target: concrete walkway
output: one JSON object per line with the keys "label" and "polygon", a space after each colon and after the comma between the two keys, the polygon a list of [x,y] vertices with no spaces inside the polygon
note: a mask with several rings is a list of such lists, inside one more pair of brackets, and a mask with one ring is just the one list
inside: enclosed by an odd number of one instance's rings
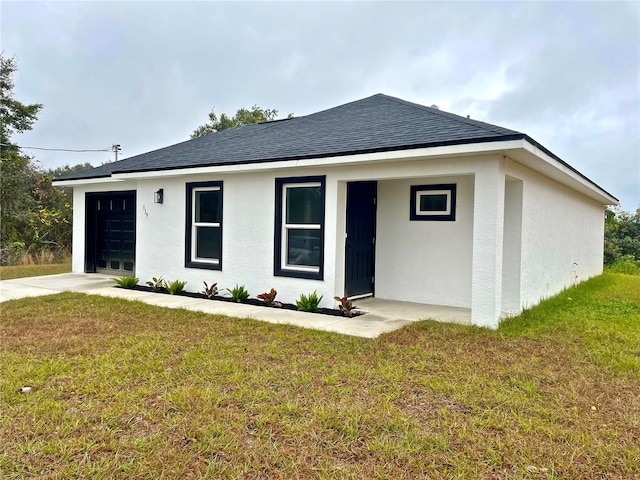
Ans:
{"label": "concrete walkway", "polygon": [[414,321],[429,318],[460,323],[470,323],[470,310],[456,308],[383,300],[375,298],[359,300],[354,302],[366,314],[353,318],[349,318],[224,302],[116,288],[110,275],[66,273],[62,274],[0,281],[0,302],[15,299],[48,295],[69,291],[140,301],[147,304],[170,308],[180,308],[214,314],[253,319],[276,324],[285,324],[367,338],[375,338],[383,333],[395,330]]}

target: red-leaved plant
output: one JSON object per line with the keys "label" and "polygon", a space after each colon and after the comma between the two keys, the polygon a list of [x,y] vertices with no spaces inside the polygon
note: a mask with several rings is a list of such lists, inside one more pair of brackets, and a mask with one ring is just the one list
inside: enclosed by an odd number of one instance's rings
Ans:
{"label": "red-leaved plant", "polygon": [[202,293],[206,295],[209,299],[217,295],[218,291],[217,283],[213,283],[209,286],[205,280],[204,285],[204,289]]}
{"label": "red-leaved plant", "polygon": [[158,291],[164,288],[164,280],[162,276],[158,276],[160,277],[152,277],[152,281],[147,281],[146,284],[147,285],[154,291]]}
{"label": "red-leaved plant", "polygon": [[265,304],[265,305],[274,306],[281,306],[281,304],[280,303],[275,301],[275,298],[277,294],[276,290],[272,288],[269,292],[265,292],[258,295],[257,296],[258,299],[262,300]]}
{"label": "red-leaved plant", "polygon": [[339,304],[339,310],[343,315],[348,317],[352,317],[353,311],[359,307],[353,305],[352,301],[345,297],[341,297],[335,296],[334,298]]}

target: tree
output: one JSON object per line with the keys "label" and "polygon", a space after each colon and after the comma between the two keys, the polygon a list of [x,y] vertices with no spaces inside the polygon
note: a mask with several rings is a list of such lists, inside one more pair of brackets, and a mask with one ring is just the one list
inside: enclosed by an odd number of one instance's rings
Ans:
{"label": "tree", "polygon": [[[250,110],[243,108],[239,109],[232,118],[223,113],[218,118],[213,108],[209,114],[209,122],[206,123],[196,128],[191,135],[192,139],[207,135],[219,131],[243,125],[268,121],[273,120],[277,118],[277,109],[263,109],[255,105]],[[292,118],[293,114],[289,114],[288,118]]]}
{"label": "tree", "polygon": [[[93,168],[93,165],[87,162],[84,163],[80,164],[73,165],[75,166],[66,165],[49,169],[47,173],[51,175],[53,179],[62,176],[87,170]],[[73,190],[69,187],[61,189],[71,191]]]}
{"label": "tree", "polygon": [[10,138],[13,133],[21,133],[32,129],[34,123],[37,119],[37,114],[42,109],[42,104],[34,104],[26,105],[16,100],[13,95],[14,82],[13,81],[13,76],[17,69],[15,58],[5,58],[4,54],[0,52],[0,141],[3,147],[10,146],[16,147],[10,142]]}
{"label": "tree", "polygon": [[605,213],[605,243],[604,248],[605,264],[610,265],[621,260],[625,260],[640,261],[640,206],[635,213],[626,212],[618,210],[608,209]]}
{"label": "tree", "polygon": [[17,69],[15,58],[5,58],[4,54],[0,53],[0,170],[2,178],[0,192],[0,242],[4,245],[8,242],[17,241],[22,231],[28,223],[28,212],[34,207],[34,200],[30,194],[33,181],[38,172],[37,166],[31,157],[22,153],[18,146],[11,141],[11,136],[16,133],[20,133],[31,130],[39,111],[43,108],[41,104],[25,104],[15,99],[13,93],[14,84],[13,76]]}
{"label": "tree", "polygon": [[92,167],[89,163],[60,167],[44,171],[32,157],[24,154],[16,144],[12,142],[11,135],[31,130],[41,108],[41,104],[23,104],[13,97],[13,76],[17,69],[15,59],[0,55],[0,139],[0,167],[2,176],[0,192],[0,263],[11,263],[24,254],[49,259],[57,253],[65,255],[71,244],[72,220],[72,194],[70,188],[57,188],[52,186],[52,181],[55,177],[88,169]]}
{"label": "tree", "polygon": [[32,185],[31,194],[35,201],[36,207],[30,212],[31,242],[39,247],[49,245],[64,249],[71,245],[72,233],[73,200],[72,187],[63,188],[51,186],[53,179],[59,176],[86,170],[93,167],[89,162],[72,166],[67,165],[42,172],[36,177]]}

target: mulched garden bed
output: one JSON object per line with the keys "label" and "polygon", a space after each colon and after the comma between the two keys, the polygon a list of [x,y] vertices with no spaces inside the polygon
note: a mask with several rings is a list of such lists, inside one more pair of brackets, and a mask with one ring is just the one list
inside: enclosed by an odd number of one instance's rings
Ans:
{"label": "mulched garden bed", "polygon": [[[189,297],[189,298],[228,302],[233,303],[238,303],[233,299],[234,298],[216,295],[210,298],[201,293],[183,291],[175,294],[177,296]],[[261,300],[253,298],[251,298],[239,303],[268,308],[280,308],[286,310],[298,311],[297,305],[293,304],[283,303],[278,306],[267,305]],[[169,295],[165,288],[157,289],[153,289],[152,287],[140,285],[137,285],[128,289],[161,294]],[[345,317],[338,309],[324,308],[320,308],[318,312],[304,312],[307,313],[314,313],[341,317]],[[363,314],[363,312],[357,311],[352,311],[352,318]],[[116,286],[115,288],[126,288],[124,287]]]}

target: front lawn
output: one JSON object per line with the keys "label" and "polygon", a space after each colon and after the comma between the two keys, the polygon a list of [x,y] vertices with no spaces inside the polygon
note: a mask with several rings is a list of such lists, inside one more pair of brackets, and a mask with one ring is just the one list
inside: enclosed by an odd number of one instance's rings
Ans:
{"label": "front lawn", "polygon": [[[640,277],[606,274],[568,291],[505,323],[496,331],[425,321],[372,340],[179,310],[171,310],[109,298],[70,293],[3,303],[0,327],[0,468],[3,478],[432,478],[567,478],[638,479],[640,468]],[[22,386],[32,386],[31,393],[17,393]]]}

